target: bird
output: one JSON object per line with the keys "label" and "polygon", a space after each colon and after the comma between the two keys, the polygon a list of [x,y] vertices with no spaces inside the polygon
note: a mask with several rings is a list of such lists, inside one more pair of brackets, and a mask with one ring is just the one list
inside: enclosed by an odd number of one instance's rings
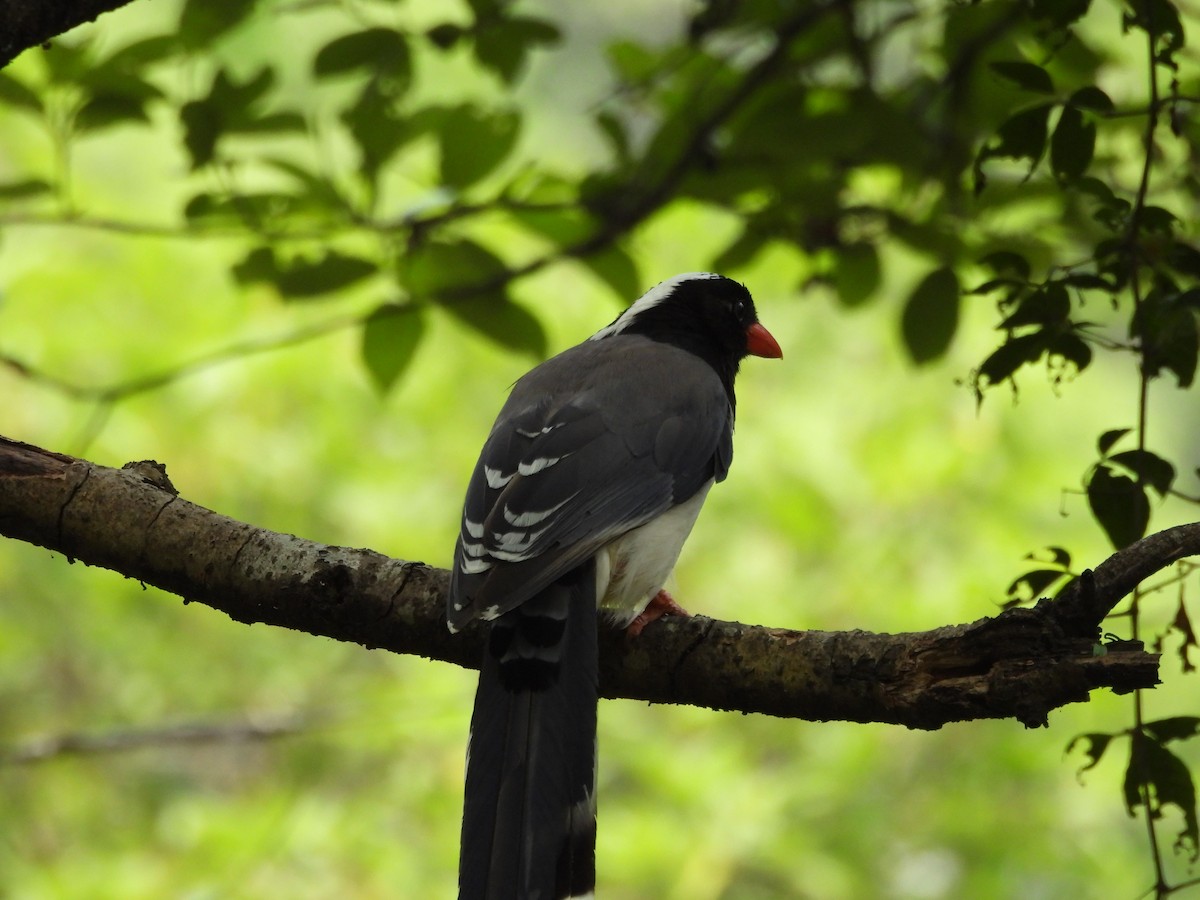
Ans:
{"label": "bird", "polygon": [[479,619],[489,628],[468,741],[459,870],[459,900],[546,900],[592,896],[595,882],[598,626],[603,621],[634,634],[649,620],[665,613],[686,614],[663,589],[712,485],[724,479],[732,462],[736,375],[745,356],[780,358],[783,350],[759,320],[749,289],[734,280],[711,272],[680,273],[654,286],[592,337],[536,366],[514,384],[493,425],[468,483],[447,598],[447,623],[452,633]]}

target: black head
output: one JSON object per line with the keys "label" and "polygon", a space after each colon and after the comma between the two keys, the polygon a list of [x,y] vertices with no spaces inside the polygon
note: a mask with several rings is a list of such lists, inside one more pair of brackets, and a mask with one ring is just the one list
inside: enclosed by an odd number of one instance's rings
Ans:
{"label": "black head", "polygon": [[741,360],[748,355],[777,358],[783,355],[776,341],[759,322],[752,297],[743,285],[729,278],[709,273],[685,273],[663,282],[647,292],[610,325],[592,337],[596,340],[619,334],[637,334],[690,351],[709,362],[722,378],[731,394],[733,380]]}

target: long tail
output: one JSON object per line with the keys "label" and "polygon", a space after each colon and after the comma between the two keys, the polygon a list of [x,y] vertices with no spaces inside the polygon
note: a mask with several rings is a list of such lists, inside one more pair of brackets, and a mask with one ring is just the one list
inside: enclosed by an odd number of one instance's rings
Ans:
{"label": "long tail", "polygon": [[595,563],[588,562],[494,622],[476,696],[468,752],[459,877],[460,900],[549,900],[590,895],[594,890],[596,727],[598,683]]}

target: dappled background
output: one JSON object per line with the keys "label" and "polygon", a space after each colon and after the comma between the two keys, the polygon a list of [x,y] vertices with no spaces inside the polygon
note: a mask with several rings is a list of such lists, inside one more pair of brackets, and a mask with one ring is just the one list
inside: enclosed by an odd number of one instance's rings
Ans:
{"label": "dappled background", "polygon": [[[798,629],[921,630],[995,614],[1016,578],[1064,547],[1076,572],[1113,552],[1083,490],[1103,431],[1138,426],[1137,360],[1127,352],[1087,356],[1066,343],[1007,383],[1000,363],[981,382],[980,365],[1004,341],[994,295],[960,293],[993,275],[980,257],[1016,247],[1045,272],[1090,256],[1091,207],[1058,193],[1093,163],[1066,133],[1052,165],[1010,133],[977,156],[997,124],[1045,91],[1030,69],[987,70],[979,59],[1032,59],[1071,90],[1095,84],[1122,110],[1147,106],[1140,41],[1122,37],[1119,6],[1100,2],[1061,39],[1063,22],[1024,22],[999,2],[943,16],[937,4],[861,4],[857,48],[836,21],[819,29],[791,18],[808,119],[781,88],[738,121],[743,166],[722,167],[723,132],[689,146],[695,123],[770,52],[773,29],[698,17],[690,4],[521,5],[518,24],[486,38],[486,4],[243,4],[218,22],[197,3],[138,1],[4,69],[0,97],[0,433],[108,465],[158,459],[186,499],[265,528],[447,566],[468,473],[508,385],[536,361],[593,333],[645,288],[678,272],[717,268],[747,284],[786,357],[743,365],[734,470],[710,498],[677,569],[676,595],[687,609],[719,618]],[[0,897],[452,897],[464,752],[475,673],[229,619],[137,583],[12,541],[0,543],[0,754]],[[605,898],[1134,898],[1155,880],[1143,820],[1126,814],[1120,741],[1092,771],[1073,736],[1130,728],[1132,700],[1099,693],[1032,732],[1011,721],[966,723],[923,734],[887,726],[796,722],[619,701],[601,703],[599,891]],[[1178,387],[1187,358],[1170,357],[1153,389],[1145,441],[1187,474],[1197,467],[1196,407]],[[1095,153],[1108,184],[1137,187],[1139,122],[1120,123]],[[1170,636],[1151,718],[1194,713],[1194,685],[1180,676],[1179,635]],[[1177,614],[1175,592],[1145,605],[1141,636],[1153,640]],[[1161,839],[1172,878],[1187,878],[1187,860],[1168,849],[1186,822],[1168,806]],[[1197,518],[1194,508],[1154,493],[1152,529]],[[804,177],[766,183],[750,163],[789,161]],[[969,87],[955,83],[953,61],[979,70]],[[1112,304],[1096,294],[1084,317],[1101,321]],[[139,46],[106,76],[99,62]],[[1175,147],[1173,176],[1192,163]],[[700,46],[726,65],[695,62]],[[356,45],[334,40],[378,28]],[[1173,745],[1194,769],[1197,750]],[[1117,342],[1124,324],[1097,332]]]}

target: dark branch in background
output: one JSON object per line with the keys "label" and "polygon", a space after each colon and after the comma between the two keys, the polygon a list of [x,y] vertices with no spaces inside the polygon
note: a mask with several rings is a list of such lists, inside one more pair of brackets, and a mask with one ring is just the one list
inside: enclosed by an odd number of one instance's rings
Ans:
{"label": "dark branch in background", "polygon": [[[1098,622],[1137,580],[1185,555],[1200,553],[1199,524],[1179,527],[1147,539],[1105,561],[1081,589],[1032,609],[1011,610],[994,618],[912,634],[798,632],[696,618],[663,620],[634,641],[607,632],[601,645],[603,695],[808,719],[892,723],[931,730],[952,721],[1013,717],[1029,726],[1044,724],[1050,709],[1087,699],[1089,691],[1104,686],[1123,692],[1157,684],[1158,656],[1132,647],[1097,653]],[[158,463],[142,462],[116,470],[0,438],[0,533],[122,574],[223,611],[236,621],[265,623],[474,668],[482,655],[483,629],[450,636],[443,617],[447,572],[365,550],[329,546],[261,529],[214,513],[180,498]]]}
{"label": "dark branch in background", "polygon": [[96,733],[74,733],[31,739],[6,749],[0,749],[0,766],[38,763],[63,756],[95,755],[171,745],[189,745],[261,741],[294,735],[308,730],[312,723],[302,718],[285,717],[231,722],[197,722],[143,729],[127,729]]}
{"label": "dark branch in background", "polygon": [[0,69],[5,66],[25,50],[36,46],[79,25],[93,21],[103,13],[117,9],[127,4],[131,0],[0,0]]}

